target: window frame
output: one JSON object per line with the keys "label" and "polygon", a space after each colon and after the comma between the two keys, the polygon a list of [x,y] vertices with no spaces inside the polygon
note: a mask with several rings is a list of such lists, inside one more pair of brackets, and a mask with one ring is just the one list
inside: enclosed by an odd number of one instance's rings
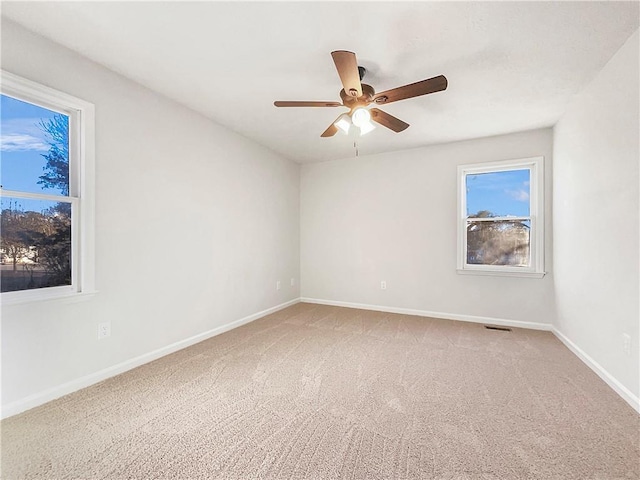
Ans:
{"label": "window frame", "polygon": [[[541,278],[545,275],[544,262],[544,156],[540,156],[511,160],[460,165],[457,169],[458,198],[457,273],[462,274],[508,276],[520,277]],[[530,222],[530,267],[520,267],[501,265],[480,265],[467,263],[467,224],[469,220],[467,216],[466,193],[466,176],[470,175],[518,170],[530,170],[529,214]],[[496,221],[512,219],[519,219],[524,217],[496,217],[486,221]]]}
{"label": "window frame", "polygon": [[68,115],[69,119],[69,195],[65,196],[17,191],[0,188],[0,196],[8,197],[71,203],[71,235],[72,241],[71,256],[72,278],[71,285],[39,288],[1,293],[2,304],[11,304],[65,298],[75,298],[95,294],[95,222],[94,218],[95,204],[95,107],[92,103],[0,69],[0,93],[10,97]]}

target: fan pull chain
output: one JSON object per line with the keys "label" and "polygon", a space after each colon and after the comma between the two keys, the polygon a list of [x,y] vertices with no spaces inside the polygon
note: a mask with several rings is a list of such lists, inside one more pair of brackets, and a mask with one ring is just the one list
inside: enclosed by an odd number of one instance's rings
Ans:
{"label": "fan pull chain", "polygon": [[354,140],[354,142],[353,146],[354,144],[355,153],[355,157],[358,157],[359,155],[358,146],[357,148],[357,144]]}

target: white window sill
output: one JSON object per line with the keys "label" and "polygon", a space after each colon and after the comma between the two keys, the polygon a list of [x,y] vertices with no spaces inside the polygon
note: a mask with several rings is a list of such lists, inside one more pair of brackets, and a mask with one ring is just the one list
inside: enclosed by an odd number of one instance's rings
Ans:
{"label": "white window sill", "polygon": [[457,269],[457,274],[468,275],[495,276],[517,277],[526,278],[537,278],[539,279],[545,276],[546,272],[529,272],[507,271],[492,270],[474,269]]}
{"label": "white window sill", "polygon": [[48,302],[64,304],[71,304],[89,301],[93,297],[99,292],[95,291],[88,292],[57,294],[53,295],[44,293],[40,295],[32,295],[18,296],[7,298],[3,296],[1,300],[2,307],[3,306],[21,305],[31,303]]}

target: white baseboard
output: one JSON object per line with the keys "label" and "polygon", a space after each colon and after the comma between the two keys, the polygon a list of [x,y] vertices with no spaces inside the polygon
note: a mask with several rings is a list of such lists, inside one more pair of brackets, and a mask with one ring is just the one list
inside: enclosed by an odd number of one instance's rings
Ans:
{"label": "white baseboard", "polygon": [[597,362],[568,338],[564,334],[554,327],[552,331],[558,339],[589,367],[634,409],[640,413],[640,398],[635,395],[615,378]]}
{"label": "white baseboard", "polygon": [[300,302],[344,307],[385,312],[436,318],[486,324],[548,331],[552,331],[552,325],[543,323],[520,321],[506,319],[439,312],[428,311],[404,308],[365,304],[301,297]]}
{"label": "white baseboard", "polygon": [[299,297],[292,300],[199,334],[136,357],[115,365],[71,381],[48,389],[2,406],[0,418],[6,418],[20,413],[81,389],[92,385],[157,359],[243,325],[300,302]]}

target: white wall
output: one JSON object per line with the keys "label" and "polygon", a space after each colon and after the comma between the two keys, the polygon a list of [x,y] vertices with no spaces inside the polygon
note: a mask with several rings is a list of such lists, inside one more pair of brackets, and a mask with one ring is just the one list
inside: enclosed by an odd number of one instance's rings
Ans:
{"label": "white wall", "polygon": [[[543,129],[528,132],[434,146],[419,149],[305,165],[301,168],[301,259],[302,297],[324,300],[419,310],[447,314],[550,324],[554,316],[551,229],[552,129]],[[546,188],[546,276],[542,279],[461,275],[456,273],[457,165],[462,164],[541,156],[545,156]],[[380,290],[381,279],[387,281],[387,290]]]}
{"label": "white wall", "polygon": [[[583,91],[576,96],[554,131],[554,235],[555,277],[558,314],[556,328],[637,398],[640,393],[639,306],[639,130],[639,36],[637,31]],[[623,351],[623,332],[632,336],[632,355],[625,355]]]}
{"label": "white wall", "polygon": [[[2,307],[2,405],[12,414],[27,398],[30,406],[67,388],[60,388],[86,376],[299,297],[298,287],[290,287],[290,277],[299,278],[299,166],[191,111],[10,22],[2,20],[2,68],[96,104],[96,283],[99,294],[84,303],[46,302]],[[112,337],[97,341],[97,323],[112,321]],[[277,279],[282,280],[283,290],[274,289]]]}

